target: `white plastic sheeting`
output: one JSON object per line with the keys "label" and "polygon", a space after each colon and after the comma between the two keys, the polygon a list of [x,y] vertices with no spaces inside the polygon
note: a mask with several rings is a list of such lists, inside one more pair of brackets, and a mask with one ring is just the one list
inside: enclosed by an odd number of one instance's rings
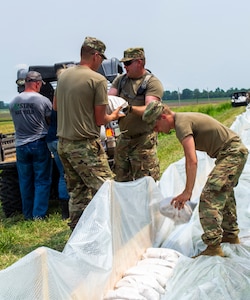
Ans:
{"label": "white plastic sheeting", "polygon": [[[237,203],[241,245],[231,245],[227,243],[221,245],[228,258],[202,256],[195,259],[189,258],[205,248],[201,238],[202,230],[199,222],[197,205],[189,222],[184,224],[176,225],[174,221],[161,215],[159,209],[159,203],[164,198],[173,196],[181,192],[185,181],[185,162],[184,158],[169,167],[164,173],[158,185],[149,177],[127,183],[119,183],[111,181],[105,182],[83,214],[62,253],[45,247],[38,248],[5,270],[0,271],[0,299],[7,300],[17,299],[34,300],[54,299],[63,300],[72,299],[101,300],[116,288],[123,288],[124,293],[115,299],[135,299],[164,300],[213,299],[217,298],[226,300],[235,299],[244,300],[249,298],[250,286],[250,161],[248,160],[235,191]],[[173,267],[171,272],[162,277],[158,273],[157,282],[149,282],[147,276],[155,270],[159,270],[156,261],[150,266],[144,266],[153,257],[148,257],[153,246],[158,253],[164,249],[180,254]],[[199,160],[198,167],[198,174],[193,195],[192,202],[198,203],[201,190],[214,163],[205,153],[197,152]],[[250,148],[250,113],[248,110],[238,117],[231,127],[241,135],[245,144]],[[129,282],[138,287],[137,291],[129,298],[125,296],[125,289],[132,291],[133,287],[128,287]],[[138,266],[145,271],[142,275],[144,280],[128,276],[135,276],[134,272],[138,272]],[[159,258],[167,260],[160,253]],[[157,283],[163,283],[160,287]]]}
{"label": "white plastic sheeting", "polygon": [[158,204],[162,197],[157,186],[151,176],[140,180],[124,184],[112,181],[106,181],[85,210],[62,253],[43,247],[32,252],[8,268],[0,272],[0,299],[8,300],[13,299],[37,300],[52,299],[64,300],[69,299],[102,299],[106,290],[113,288],[115,283],[120,279],[124,271],[132,267],[143,254],[147,248],[152,246],[157,231],[163,223],[164,217],[159,213]]}

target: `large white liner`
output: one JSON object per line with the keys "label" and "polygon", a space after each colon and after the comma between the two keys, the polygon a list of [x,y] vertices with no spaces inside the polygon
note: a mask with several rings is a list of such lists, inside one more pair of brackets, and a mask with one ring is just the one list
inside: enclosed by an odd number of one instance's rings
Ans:
{"label": "large white liner", "polygon": [[134,265],[148,247],[151,247],[158,229],[162,224],[165,218],[159,213],[158,203],[162,198],[159,190],[152,177],[147,177],[140,180],[124,184],[112,181],[105,182],[84,212],[62,253],[46,248],[39,248],[0,273],[0,299],[23,299],[27,300],[42,299],[64,299],[102,299],[105,291],[113,287],[125,270]]}

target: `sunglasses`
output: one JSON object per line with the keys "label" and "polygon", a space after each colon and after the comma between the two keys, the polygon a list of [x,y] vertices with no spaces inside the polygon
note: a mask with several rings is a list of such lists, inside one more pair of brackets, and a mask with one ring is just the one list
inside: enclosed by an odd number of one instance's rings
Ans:
{"label": "sunglasses", "polygon": [[105,58],[103,54],[97,53],[104,61]]}
{"label": "sunglasses", "polygon": [[103,61],[105,59],[104,55],[98,52],[94,52],[92,53],[91,54],[91,55],[95,55],[95,54],[99,55],[102,59]]}
{"label": "sunglasses", "polygon": [[123,62],[124,66],[126,66],[126,67],[131,65],[134,61],[137,61],[134,59],[132,60],[131,60]]}

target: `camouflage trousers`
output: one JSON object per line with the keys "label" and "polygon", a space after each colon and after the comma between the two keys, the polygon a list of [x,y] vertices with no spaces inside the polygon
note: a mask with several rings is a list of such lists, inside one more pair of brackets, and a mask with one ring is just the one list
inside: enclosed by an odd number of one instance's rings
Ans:
{"label": "camouflage trousers", "polygon": [[238,236],[239,230],[237,222],[236,202],[234,195],[234,187],[238,184],[238,180],[241,174],[248,156],[248,149],[241,143],[239,139],[234,139],[234,140],[224,147],[224,148],[219,154],[216,160],[214,169],[211,172],[201,194],[199,208],[199,212],[200,220],[204,233],[202,237],[203,242],[208,245],[213,245],[220,244],[224,234],[232,238]]}
{"label": "camouflage trousers", "polygon": [[145,176],[150,176],[154,178],[154,180],[158,180],[160,175],[160,171],[159,162],[157,155],[157,133],[148,133],[141,136],[133,138],[129,138],[122,134],[118,137],[117,144],[115,151],[115,167],[114,165],[115,180],[120,182],[124,182],[131,181],[141,178]]}
{"label": "camouflage trousers", "polygon": [[63,138],[59,138],[58,147],[58,153],[63,164],[66,177],[67,187],[70,195],[69,206],[70,221],[69,226],[73,230],[77,223],[82,213],[100,187],[106,180],[114,178],[114,175],[110,169],[105,151],[99,139],[88,139],[77,141],[71,141]]}

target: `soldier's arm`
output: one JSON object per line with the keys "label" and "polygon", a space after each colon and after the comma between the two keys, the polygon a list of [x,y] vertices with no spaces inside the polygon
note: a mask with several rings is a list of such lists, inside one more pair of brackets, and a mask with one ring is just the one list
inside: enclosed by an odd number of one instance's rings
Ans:
{"label": "soldier's arm", "polygon": [[124,114],[121,114],[120,112],[122,108],[123,107],[119,107],[110,114],[107,114],[106,111],[106,105],[96,105],[95,108],[95,119],[96,123],[98,126],[105,125],[110,122],[114,120],[118,120],[120,117],[124,117]]}

